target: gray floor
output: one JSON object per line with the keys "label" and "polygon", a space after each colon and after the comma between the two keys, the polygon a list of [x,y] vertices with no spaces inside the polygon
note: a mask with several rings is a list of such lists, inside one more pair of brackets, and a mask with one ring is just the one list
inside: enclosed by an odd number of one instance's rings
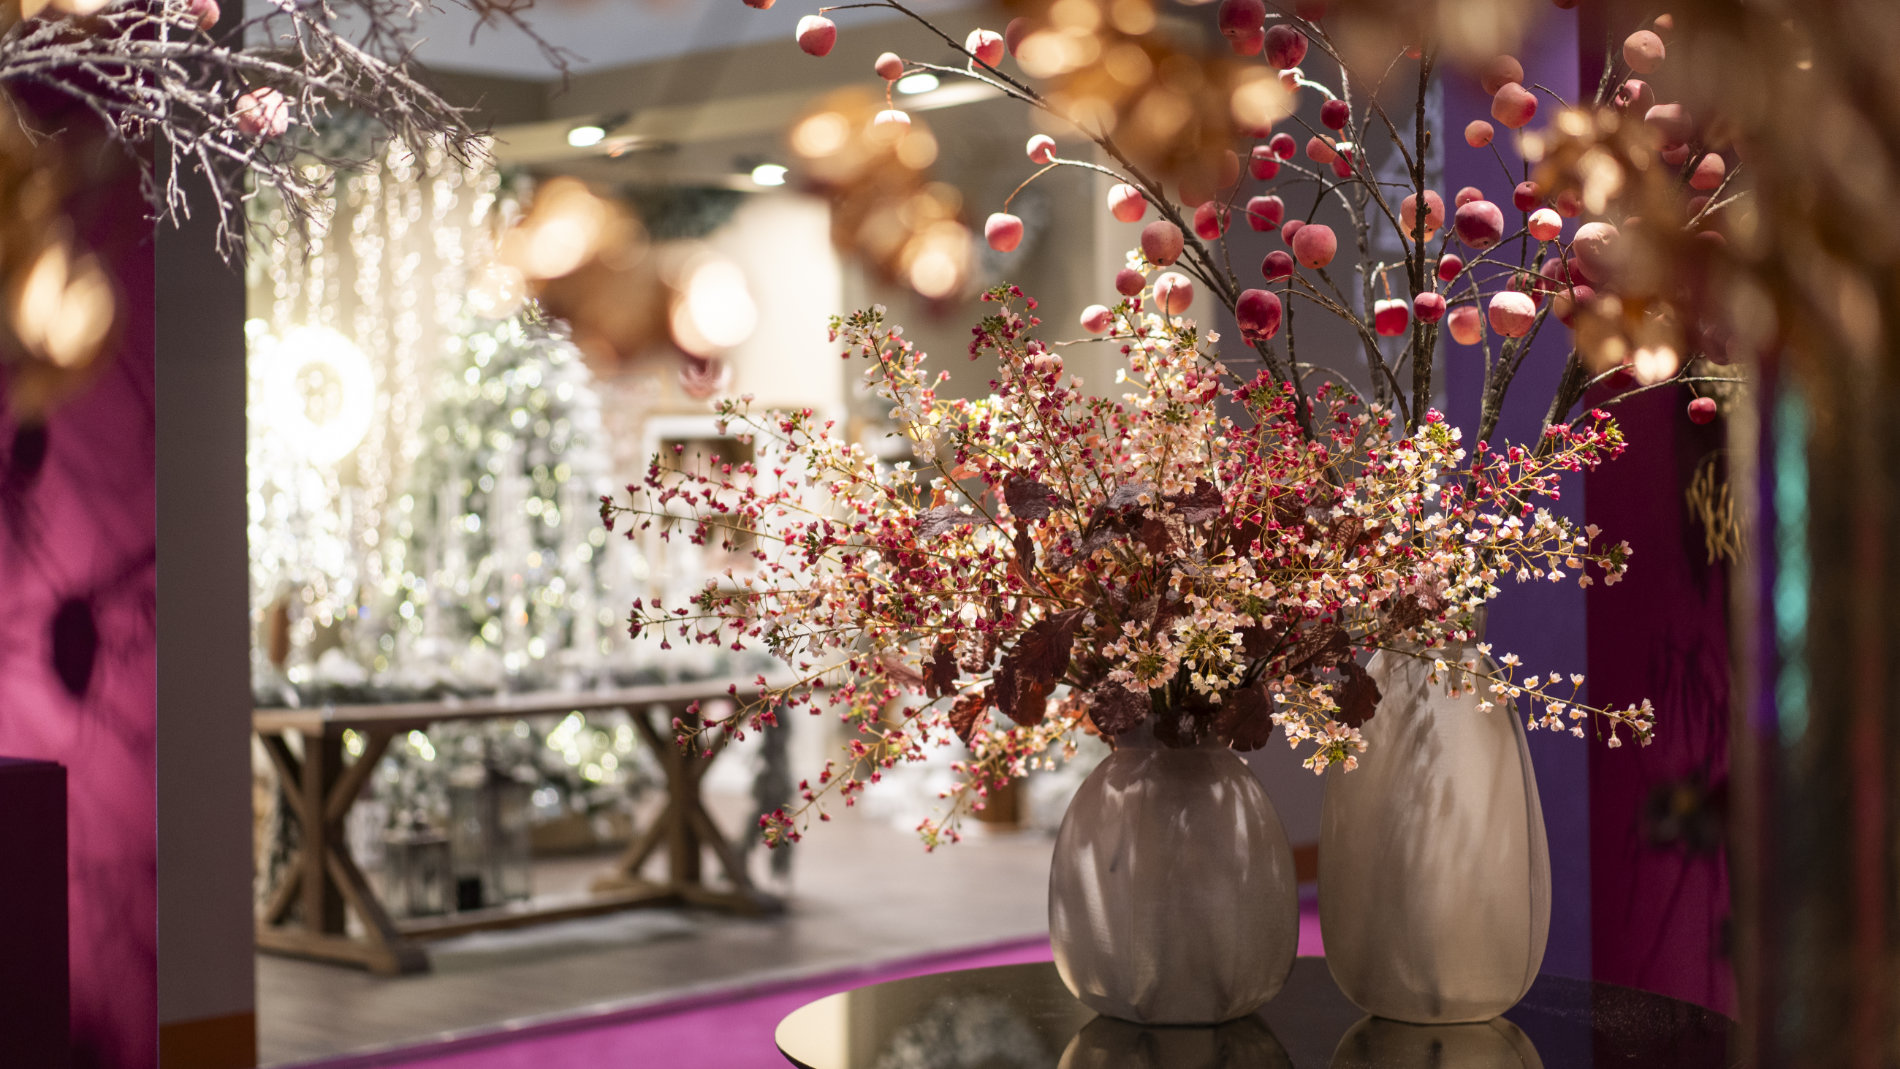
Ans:
{"label": "gray floor", "polygon": [[[483,934],[437,944],[435,971],[419,976],[380,979],[357,970],[263,955],[258,957],[258,1022],[261,1065],[283,1066],[340,1054],[377,1050],[510,1023],[558,1017],[586,1008],[651,1004],[703,992],[931,954],[1046,933],[1046,886],[1051,839],[1035,832],[969,835],[960,845],[925,854],[915,835],[852,810],[810,833],[795,861],[789,914],[774,920],[737,919],[703,912],[646,910],[507,933]],[[584,859],[545,864],[536,869],[537,890],[581,885],[601,862]]]}

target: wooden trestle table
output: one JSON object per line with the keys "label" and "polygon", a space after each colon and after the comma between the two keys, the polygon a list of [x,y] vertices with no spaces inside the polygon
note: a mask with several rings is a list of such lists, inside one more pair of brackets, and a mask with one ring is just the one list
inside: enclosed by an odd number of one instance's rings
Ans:
{"label": "wooden trestle table", "polygon": [[[361,966],[383,975],[427,970],[423,940],[646,906],[694,905],[750,914],[777,912],[783,903],[753,886],[742,859],[705,809],[701,796],[703,774],[724,749],[724,736],[710,740],[711,756],[682,752],[671,731],[673,717],[689,717],[692,704],[724,699],[735,682],[744,694],[753,680],[721,679],[583,692],[506,694],[488,697],[371,705],[324,705],[305,708],[259,708],[252,723],[284,787],[283,796],[302,834],[294,857],[267,898],[257,923],[257,946],[265,951]],[[390,916],[350,852],[343,830],[346,818],[394,738],[445,721],[520,718],[622,709],[658,760],[666,782],[666,804],[587,893],[559,897],[547,896],[487,909],[400,920]],[[639,870],[663,844],[667,850],[664,879],[643,879]],[[711,851],[730,886],[709,886],[701,863],[703,851]],[[362,735],[362,753],[346,764],[344,732]],[[301,758],[287,744],[291,732],[301,735]],[[350,932],[346,910],[357,915],[360,932]]]}

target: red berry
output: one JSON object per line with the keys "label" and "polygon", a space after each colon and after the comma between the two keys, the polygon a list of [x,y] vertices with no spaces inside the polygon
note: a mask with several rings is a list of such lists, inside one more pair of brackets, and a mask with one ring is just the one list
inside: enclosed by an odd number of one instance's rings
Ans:
{"label": "red berry", "polygon": [[1535,303],[1529,295],[1521,292],[1507,290],[1493,295],[1489,304],[1488,320],[1492,329],[1504,337],[1515,338],[1528,334],[1536,315]]}
{"label": "red berry", "polygon": [[1285,208],[1282,199],[1277,196],[1254,196],[1247,202],[1246,213],[1250,227],[1257,232],[1271,231],[1277,228],[1284,219]]}
{"label": "red berry", "polygon": [[1507,54],[1501,54],[1486,62],[1479,70],[1481,86],[1486,94],[1495,95],[1506,84],[1517,83],[1521,84],[1524,76],[1523,68],[1517,59]]}
{"label": "red berry", "polygon": [[1421,323],[1436,323],[1445,316],[1447,309],[1447,302],[1441,294],[1428,291],[1419,293],[1413,300],[1413,313]]}
{"label": "red berry", "polygon": [[1156,306],[1167,315],[1177,315],[1184,311],[1191,305],[1194,295],[1192,282],[1184,275],[1173,272],[1163,273],[1155,283],[1154,296]]}
{"label": "red berry", "polygon": [[1267,9],[1263,0],[1222,0],[1217,15],[1217,22],[1221,33],[1231,41],[1238,37],[1250,35],[1262,31]]}
{"label": "red berry", "polygon": [[1271,339],[1277,332],[1283,319],[1283,305],[1278,295],[1264,289],[1246,289],[1239,295],[1235,310],[1236,320],[1241,330],[1243,339],[1249,341]]}
{"label": "red berry", "polygon": [[821,57],[829,54],[836,42],[837,30],[835,23],[828,19],[817,15],[808,15],[801,18],[796,28],[796,39],[801,49],[811,55]]}
{"label": "red berry", "polygon": [[985,236],[990,247],[1000,252],[1011,252],[1019,246],[1023,235],[1023,222],[1020,218],[1008,213],[994,213],[987,218],[985,225]]}
{"label": "red berry", "polygon": [[1700,191],[1710,191],[1720,187],[1726,175],[1726,165],[1723,157],[1713,152],[1708,152],[1703,156],[1694,169],[1689,183],[1691,188]]}
{"label": "red berry", "polygon": [[1661,152],[1660,157],[1664,163],[1672,167],[1680,167],[1687,161],[1691,153],[1691,145],[1685,142],[1667,144]]}
{"label": "red berry", "polygon": [[1617,89],[1613,99],[1613,106],[1621,113],[1643,115],[1655,104],[1654,92],[1647,82],[1637,79],[1626,79]]}
{"label": "red berry", "polygon": [[1403,299],[1377,300],[1374,306],[1374,331],[1381,336],[1393,337],[1401,335],[1409,328],[1410,318],[1410,307]]}
{"label": "red berry", "polygon": [[1495,131],[1491,124],[1483,120],[1473,120],[1465,127],[1465,139],[1470,147],[1479,148],[1489,145],[1495,136]]}
{"label": "red berry", "polygon": [[1166,220],[1158,220],[1148,224],[1141,232],[1139,244],[1144,256],[1152,263],[1163,266],[1171,265],[1177,261],[1182,253],[1184,245],[1184,236],[1175,224]]}
{"label": "red berry", "polygon": [[1300,228],[1292,240],[1293,254],[1300,264],[1309,268],[1325,268],[1334,258],[1337,251],[1337,240],[1332,228],[1322,224],[1310,224]]}
{"label": "red berry", "polygon": [[1534,181],[1525,181],[1518,184],[1513,191],[1513,204],[1520,212],[1530,212],[1536,210],[1543,202],[1542,192]]}
{"label": "red berry", "polygon": [[1574,190],[1566,189],[1558,193],[1554,199],[1554,208],[1561,217],[1568,219],[1575,218],[1582,214],[1582,203],[1579,194]]}
{"label": "red berry", "polygon": [[1147,208],[1147,202],[1141,190],[1131,184],[1119,183],[1109,189],[1107,203],[1112,215],[1118,220],[1124,222],[1137,222],[1144,216]]}
{"label": "red berry", "polygon": [[1193,227],[1197,236],[1206,241],[1214,241],[1221,237],[1227,227],[1229,219],[1229,210],[1226,205],[1214,200],[1209,200],[1199,205],[1195,210],[1193,220]]}
{"label": "red berry", "polygon": [[1532,239],[1541,242],[1548,242],[1556,239],[1562,233],[1562,219],[1556,211],[1550,208],[1541,208],[1531,214],[1527,222],[1527,227]]}
{"label": "red berry", "polygon": [[1348,106],[1343,100],[1331,99],[1323,103],[1320,110],[1320,119],[1323,125],[1334,130],[1343,130],[1350,120],[1350,110]]}
{"label": "red berry", "polygon": [[1014,57],[1023,38],[1027,36],[1031,28],[1030,21],[1022,16],[1010,20],[1003,33],[1006,49],[1010,56]]}
{"label": "red berry", "polygon": [[1666,51],[1662,38],[1651,30],[1639,30],[1627,36],[1622,47],[1622,55],[1626,64],[1638,74],[1649,74],[1654,72],[1664,60]]}
{"label": "red berry", "polygon": [[1500,88],[1494,96],[1491,111],[1492,117],[1507,127],[1517,129],[1526,125],[1535,117],[1538,105],[1533,93],[1517,83],[1508,83]]}
{"label": "red berry", "polygon": [[1446,322],[1448,330],[1454,341],[1464,345],[1474,345],[1483,339],[1482,318],[1476,306],[1471,304],[1462,304],[1449,310]]}
{"label": "red berry", "polygon": [[1251,150],[1249,162],[1249,172],[1255,179],[1264,181],[1276,178],[1280,165],[1279,160],[1269,145],[1258,145]]}
{"label": "red berry", "polygon": [[1304,58],[1308,50],[1308,41],[1299,31],[1284,23],[1278,23],[1266,29],[1264,52],[1267,63],[1276,70],[1284,70],[1298,66]]}
{"label": "red berry", "polygon": [[1464,264],[1461,258],[1454,254],[1446,254],[1439,259],[1436,269],[1436,275],[1441,281],[1448,282],[1454,281],[1463,270]]}
{"label": "red berry", "polygon": [[1003,36],[994,31],[980,28],[971,31],[965,42],[965,50],[973,56],[982,64],[993,67],[1001,62],[1005,51],[1005,42]]}
{"label": "red berry", "polygon": [[1564,326],[1574,328],[1578,310],[1588,306],[1595,296],[1595,292],[1589,285],[1577,284],[1565,289],[1559,289],[1552,297],[1552,311]]}
{"label": "red berry", "polygon": [[1330,167],[1334,174],[1341,179],[1351,178],[1353,171],[1353,159],[1350,152],[1342,149],[1331,162]]}
{"label": "red berry", "polygon": [[1298,231],[1306,225],[1304,220],[1297,218],[1285,220],[1280,231],[1282,239],[1290,248]]}
{"label": "red berry", "polygon": [[1124,268],[1117,273],[1114,283],[1115,291],[1124,296],[1136,296],[1146,287],[1146,278],[1141,272],[1132,268]]}
{"label": "red berry", "polygon": [[1295,266],[1292,256],[1281,250],[1275,250],[1268,253],[1263,260],[1261,270],[1263,277],[1270,282],[1289,277],[1293,272]]}
{"label": "red berry", "polygon": [[1482,251],[1497,245],[1503,236],[1503,219],[1501,211],[1494,203],[1484,200],[1477,200],[1466,203],[1457,209],[1454,216],[1454,228],[1460,240],[1471,248]]}
{"label": "red berry", "polygon": [[1257,28],[1252,31],[1235,35],[1229,37],[1229,42],[1235,54],[1243,56],[1252,56],[1260,54],[1263,50],[1265,41],[1265,33],[1264,28]]}
{"label": "red berry", "polygon": [[1691,421],[1697,424],[1707,424],[1713,421],[1717,415],[1717,404],[1713,398],[1705,397],[1698,397],[1691,401],[1687,407],[1687,412]]}
{"label": "red berry", "polygon": [[1283,132],[1273,136],[1269,142],[1268,147],[1276,157],[1282,160],[1291,159],[1298,150],[1295,138],[1290,134]]}

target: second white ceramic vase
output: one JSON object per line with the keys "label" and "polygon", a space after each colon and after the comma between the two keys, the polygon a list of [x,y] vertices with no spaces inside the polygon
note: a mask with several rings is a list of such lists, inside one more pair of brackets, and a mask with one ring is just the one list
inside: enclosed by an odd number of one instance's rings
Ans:
{"label": "second white ceramic vase", "polygon": [[[1444,681],[1431,682],[1432,660],[1381,650],[1367,666],[1382,695],[1374,716],[1361,728],[1369,746],[1353,772],[1336,767],[1326,772],[1319,857],[1319,902],[1326,961],[1339,988],[1367,1013],[1422,1025],[1488,1021],[1522,999],[1540,970],[1549,931],[1551,879],[1545,828],[1523,723],[1505,700],[1483,711],[1484,685],[1450,696]],[[1437,654],[1449,662],[1483,658],[1475,647]]]}

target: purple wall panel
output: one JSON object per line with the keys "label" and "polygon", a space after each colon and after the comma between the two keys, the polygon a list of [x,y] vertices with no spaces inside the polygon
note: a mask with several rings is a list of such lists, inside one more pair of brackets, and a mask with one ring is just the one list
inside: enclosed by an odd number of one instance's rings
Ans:
{"label": "purple wall panel", "polygon": [[41,442],[7,410],[5,364],[0,367],[0,588],[6,603],[0,618],[0,753],[56,761],[68,769],[71,989],[75,1066],[146,1069],[156,1064],[155,632],[154,611],[155,516],[151,227],[134,178],[126,178],[74,207],[74,215],[113,271],[120,299],[120,342],[85,391],[55,410],[45,426],[43,459],[31,464]]}
{"label": "purple wall panel", "polygon": [[1727,790],[1729,691],[1726,569],[1709,563],[1700,530],[1686,508],[1683,494],[1697,461],[1721,444],[1719,429],[1688,423],[1681,392],[1666,388],[1617,406],[1617,415],[1631,446],[1625,456],[1590,474],[1590,520],[1636,548],[1628,578],[1615,586],[1589,590],[1592,695],[1599,703],[1625,704],[1649,698],[1658,706],[1656,742],[1645,748],[1592,748],[1589,787],[1593,805],[1591,841],[1595,965],[1598,979],[1660,992],[1732,1014],[1734,995],[1724,936],[1729,911],[1727,867],[1720,816]]}

